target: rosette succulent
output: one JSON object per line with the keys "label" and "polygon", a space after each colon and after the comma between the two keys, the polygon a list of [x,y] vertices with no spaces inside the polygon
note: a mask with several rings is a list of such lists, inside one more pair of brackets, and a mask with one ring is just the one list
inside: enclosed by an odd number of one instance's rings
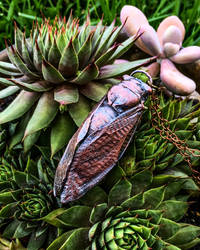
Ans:
{"label": "rosette succulent", "polygon": [[[131,178],[122,177],[113,183],[114,179],[108,178],[102,186],[104,190],[100,187],[96,187],[89,192],[86,196],[80,199],[78,203],[71,204],[70,208],[61,208],[44,217],[46,221],[61,228],[63,233],[47,248],[48,250],[65,249],[90,249],[94,250],[107,249],[113,250],[120,249],[154,249],[167,250],[172,249],[176,250],[188,249],[199,243],[200,228],[192,225],[179,222],[186,212],[188,208],[187,200],[188,196],[180,193],[187,187],[188,178],[181,178],[165,174],[158,176],[160,180],[154,178],[151,171],[147,169],[133,175]],[[114,171],[120,175],[124,171],[118,167]],[[104,191],[109,187],[107,194]]]}
{"label": "rosette succulent", "polygon": [[124,29],[126,33],[131,36],[135,34],[139,31],[143,33],[140,38],[136,41],[136,45],[142,50],[148,54],[158,56],[157,62],[156,62],[148,66],[148,71],[152,76],[156,76],[160,72],[160,77],[165,87],[169,90],[178,95],[188,95],[195,91],[196,85],[194,81],[183,74],[177,69],[175,65],[181,65],[190,63],[194,62],[200,58],[200,46],[190,46],[183,49],[182,44],[185,34],[185,29],[183,24],[180,19],[176,16],[170,16],[164,19],[160,24],[156,32],[153,27],[149,24],[147,19],[145,15],[136,7],[127,5],[122,8],[121,13],[121,20],[124,25]]}
{"label": "rosette succulent", "polygon": [[[180,176],[184,176],[185,173],[192,175],[192,169],[199,171],[198,167],[200,162],[200,154],[199,150],[200,144],[200,116],[199,103],[195,104],[194,100],[187,100],[189,99],[181,100],[167,97],[161,92],[159,95],[157,92],[157,101],[149,99],[146,104],[149,108],[143,115],[141,125],[136,132],[134,138],[133,142],[129,147],[126,157],[123,160],[127,165],[131,175],[131,171],[135,171],[137,169],[142,169],[146,167],[151,167],[154,172],[159,173],[165,170],[170,171],[178,170]],[[191,162],[190,166],[186,160],[185,162],[186,157]],[[159,112],[160,117],[157,116]],[[198,172],[195,173],[196,177]],[[128,164],[130,160],[131,164]]]}
{"label": "rosette succulent", "polygon": [[7,51],[3,51],[1,57],[5,61],[0,61],[0,74],[1,72],[0,84],[6,86],[0,92],[0,100],[12,95],[16,95],[16,97],[7,108],[0,113],[0,124],[6,123],[20,118],[21,122],[18,129],[18,141],[23,140],[25,144],[33,145],[37,140],[43,130],[47,127],[51,127],[51,141],[52,155],[66,144],[73,133],[73,120],[78,127],[82,123],[91,109],[93,102],[99,101],[108,89],[109,79],[122,75],[127,72],[131,72],[135,68],[149,62],[154,59],[147,59],[126,63],[122,65],[112,64],[115,59],[119,57],[129,49],[137,38],[139,34],[128,39],[121,43],[116,43],[116,40],[123,26],[115,27],[115,21],[108,27],[103,26],[101,20],[96,27],[90,26],[89,17],[82,26],[79,26],[79,19],[73,19],[71,15],[66,23],[66,19],[55,19],[53,25],[46,18],[40,26],[37,22],[34,26],[30,38],[26,38],[25,34],[15,26],[15,45],[8,46],[6,41]]}
{"label": "rosette succulent", "polygon": [[49,161],[47,167],[42,156],[36,164],[29,158],[26,165],[21,157],[20,161],[23,165],[23,169],[19,170],[20,165],[19,162],[15,162],[12,157],[8,157],[8,159],[1,159],[1,164],[0,169],[1,173],[0,178],[0,230],[3,237],[9,240],[18,239],[22,240],[24,242],[28,249],[41,249],[41,247],[48,246],[52,240],[57,236],[57,229],[52,227],[42,220],[42,217],[45,216],[54,209],[59,207],[59,203],[53,196],[51,192],[54,172],[53,170],[53,166]]}

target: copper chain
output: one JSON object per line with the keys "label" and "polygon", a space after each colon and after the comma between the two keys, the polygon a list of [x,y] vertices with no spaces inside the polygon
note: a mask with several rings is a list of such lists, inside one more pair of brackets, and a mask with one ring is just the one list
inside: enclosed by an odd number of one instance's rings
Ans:
{"label": "copper chain", "polygon": [[185,162],[187,162],[187,163],[190,168],[197,183],[200,184],[200,172],[194,169],[191,162],[191,155],[194,157],[200,157],[200,150],[196,149],[189,148],[186,141],[182,140],[170,129],[170,125],[168,120],[162,117],[162,113],[160,110],[159,102],[159,98],[156,96],[154,92],[153,93],[150,98],[151,98],[150,111],[151,109],[151,118],[152,126],[158,131],[159,131],[160,136],[165,140],[169,141],[171,143],[178,149],[178,153],[183,156]]}

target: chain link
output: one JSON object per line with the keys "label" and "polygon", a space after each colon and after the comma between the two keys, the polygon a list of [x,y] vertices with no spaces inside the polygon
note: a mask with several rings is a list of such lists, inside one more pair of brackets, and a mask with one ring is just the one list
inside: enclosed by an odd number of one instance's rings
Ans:
{"label": "chain link", "polygon": [[182,140],[170,129],[170,125],[168,120],[162,117],[162,113],[160,110],[159,102],[159,98],[156,96],[155,92],[153,92],[150,98],[151,98],[150,102],[151,102],[150,106],[151,116],[151,122],[153,127],[158,131],[160,135],[163,139],[168,141],[174,145],[177,149],[179,154],[183,156],[185,162],[187,163],[191,170],[193,174],[192,175],[198,184],[200,185],[200,172],[194,169],[192,165],[191,159],[191,155],[194,157],[200,157],[200,150],[196,149],[189,148],[186,141]]}

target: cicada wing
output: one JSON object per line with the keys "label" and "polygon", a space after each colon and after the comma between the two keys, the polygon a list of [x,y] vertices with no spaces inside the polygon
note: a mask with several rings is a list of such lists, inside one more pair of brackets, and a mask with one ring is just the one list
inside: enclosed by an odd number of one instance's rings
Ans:
{"label": "cicada wing", "polygon": [[59,195],[61,191],[63,186],[63,182],[65,181],[68,169],[71,163],[76,150],[77,146],[86,136],[89,129],[92,117],[95,111],[103,102],[105,98],[104,96],[101,101],[96,105],[94,107],[86,119],[73,136],[69,142],[63,155],[56,170],[54,181],[54,194],[55,196]]}
{"label": "cicada wing", "polygon": [[95,132],[89,136],[80,144],[75,153],[67,174],[65,182],[61,196],[61,202],[64,203],[75,200],[79,198],[83,195],[91,188],[104,178],[104,176],[113,168],[117,161],[121,153],[121,149],[125,150],[125,143],[129,142],[131,133],[135,127],[138,123],[138,116],[143,108],[143,105],[139,105],[135,108],[131,109],[124,113],[118,116],[115,120],[108,124],[101,130]]}

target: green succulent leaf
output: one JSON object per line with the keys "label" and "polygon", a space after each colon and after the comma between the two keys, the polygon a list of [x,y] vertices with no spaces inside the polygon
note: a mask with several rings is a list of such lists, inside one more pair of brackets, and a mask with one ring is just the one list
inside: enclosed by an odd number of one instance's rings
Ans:
{"label": "green succulent leaf", "polygon": [[20,93],[5,110],[0,113],[0,124],[8,122],[16,119],[20,117],[26,113],[33,105],[38,99],[41,96],[37,93],[33,92],[21,91]]}
{"label": "green succulent leaf", "polygon": [[25,137],[38,131],[48,126],[52,121],[56,115],[58,110],[58,106],[57,102],[54,101],[53,96],[53,92],[45,92],[39,100],[34,112],[26,128],[24,136]]}

